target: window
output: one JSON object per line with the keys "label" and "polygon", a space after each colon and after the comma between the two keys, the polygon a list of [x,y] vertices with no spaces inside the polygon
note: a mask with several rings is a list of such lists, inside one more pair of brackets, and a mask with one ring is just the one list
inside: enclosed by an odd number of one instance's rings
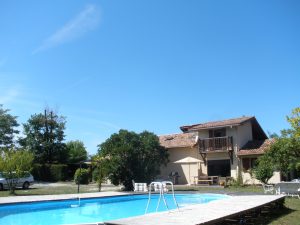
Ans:
{"label": "window", "polygon": [[245,171],[247,171],[254,168],[255,167],[257,162],[257,158],[244,158],[242,159],[243,169]]}
{"label": "window", "polygon": [[218,137],[222,137],[226,136],[226,128],[222,128],[222,129],[209,130],[209,138]]}
{"label": "window", "polygon": [[232,175],[231,174],[231,169],[230,160],[208,160],[207,163],[208,172],[208,176],[220,176],[224,177]]}

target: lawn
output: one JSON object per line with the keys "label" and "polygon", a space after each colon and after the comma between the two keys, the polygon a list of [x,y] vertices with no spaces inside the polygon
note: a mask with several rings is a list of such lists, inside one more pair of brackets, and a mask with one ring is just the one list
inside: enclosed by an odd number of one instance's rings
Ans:
{"label": "lawn", "polygon": [[269,225],[299,225],[300,223],[300,199],[293,197],[295,198],[293,198],[287,197],[289,198],[285,198],[285,201],[284,208],[279,210],[275,213],[273,213],[273,215],[268,224]]}
{"label": "lawn", "polygon": [[[284,208],[276,210],[277,211],[272,213],[266,218],[262,218],[262,221],[256,224],[267,225],[300,225],[300,199],[296,198],[286,198],[285,201]],[[72,194],[77,193],[77,185],[71,182],[63,182],[61,183],[47,184],[39,185],[37,184],[27,190],[20,189],[16,190],[16,196],[42,195],[63,194]],[[237,187],[227,187],[229,188],[207,186],[206,187],[178,185],[174,187],[176,191],[196,191],[202,193],[216,193],[234,195],[257,194],[263,194],[262,188],[257,186]],[[90,184],[88,185],[80,185],[80,193],[97,192],[97,184]],[[119,191],[121,187],[115,187],[111,185],[103,185],[103,191]],[[4,197],[9,196],[8,191],[0,191],[0,197]]]}
{"label": "lawn", "polygon": [[[38,184],[40,183],[35,184],[27,190],[19,189],[16,190],[15,193],[16,196],[20,196],[39,195],[46,195],[67,194],[76,194],[78,186],[73,182],[59,182],[57,183],[52,183],[46,184],[48,183]],[[84,193],[97,192],[98,190],[97,184],[91,183],[93,184],[85,185],[80,185],[80,193]],[[118,191],[120,188],[112,186],[113,185],[103,185],[102,190],[105,191]],[[0,191],[0,197],[5,197],[9,196],[9,191],[5,190],[6,191]]]}

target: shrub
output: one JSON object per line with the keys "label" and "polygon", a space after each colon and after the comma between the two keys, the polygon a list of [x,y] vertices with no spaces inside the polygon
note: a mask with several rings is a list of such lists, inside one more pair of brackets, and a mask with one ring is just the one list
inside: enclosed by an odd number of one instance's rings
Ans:
{"label": "shrub", "polygon": [[51,180],[54,181],[65,181],[67,179],[68,169],[67,165],[63,164],[52,164],[50,167],[50,172]]}
{"label": "shrub", "polygon": [[35,180],[44,181],[50,181],[54,182],[59,181],[65,181],[68,177],[68,166],[64,164],[34,164],[33,166],[32,175],[34,176]]}
{"label": "shrub", "polygon": [[92,175],[92,181],[96,182],[98,179],[99,175],[99,171],[97,168],[93,170]]}
{"label": "shrub", "polygon": [[83,169],[77,169],[74,175],[74,180],[76,184],[80,183],[81,184],[88,184],[89,182],[89,170],[87,169],[81,168]]}

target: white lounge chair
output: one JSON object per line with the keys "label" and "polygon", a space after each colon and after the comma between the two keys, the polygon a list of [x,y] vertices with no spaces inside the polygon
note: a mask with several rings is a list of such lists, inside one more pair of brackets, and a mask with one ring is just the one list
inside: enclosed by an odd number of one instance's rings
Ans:
{"label": "white lounge chair", "polygon": [[274,194],[274,186],[269,184],[262,184],[263,189],[265,194],[272,193],[270,194]]}
{"label": "white lounge chair", "polygon": [[276,194],[284,194],[290,196],[295,196],[299,198],[300,200],[300,182],[280,182],[275,185],[275,188]]}

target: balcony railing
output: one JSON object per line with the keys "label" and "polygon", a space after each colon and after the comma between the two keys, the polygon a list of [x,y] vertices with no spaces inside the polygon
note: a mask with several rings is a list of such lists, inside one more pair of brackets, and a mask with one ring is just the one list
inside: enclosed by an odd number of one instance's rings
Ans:
{"label": "balcony railing", "polygon": [[222,151],[229,151],[233,150],[233,140],[232,136],[227,136],[223,137],[219,137],[200,139],[199,142],[199,151],[201,152],[205,152]]}

